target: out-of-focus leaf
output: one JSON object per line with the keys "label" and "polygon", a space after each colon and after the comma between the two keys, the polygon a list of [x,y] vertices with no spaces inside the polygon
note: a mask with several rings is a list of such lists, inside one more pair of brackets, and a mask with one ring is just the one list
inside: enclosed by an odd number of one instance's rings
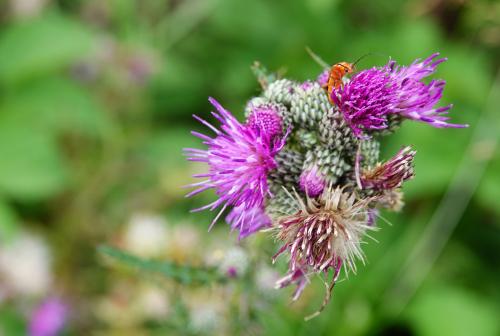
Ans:
{"label": "out-of-focus leaf", "polygon": [[65,187],[68,180],[66,168],[63,163],[56,145],[50,135],[33,131],[28,125],[24,128],[19,127],[15,128],[0,126],[0,157],[2,157],[2,164],[0,164],[0,192],[18,199],[27,200],[39,199],[49,197],[59,192]]}
{"label": "out-of-focus leaf", "polygon": [[412,145],[417,152],[415,159],[415,178],[405,184],[404,191],[408,199],[415,197],[422,197],[423,195],[436,194],[443,192],[456,172],[456,168],[465,152],[469,134],[469,130],[459,129],[438,129],[426,124],[412,121],[405,121],[401,129],[391,136],[388,143],[384,146],[385,148],[383,156],[384,160],[394,155],[401,146],[406,145]]}
{"label": "out-of-focus leaf", "polygon": [[[444,92],[446,96],[452,99],[456,106],[463,102],[472,105],[481,107],[484,103],[490,90],[492,74],[488,73],[484,57],[477,52],[470,52],[470,49],[465,50],[451,47],[441,51],[443,56],[447,57],[448,61],[439,67],[438,73],[436,77],[446,79],[447,84]],[[464,111],[464,115],[459,117],[460,122],[466,122],[470,123],[471,118],[469,115],[475,111],[469,109]],[[453,110],[451,110],[451,116],[453,117]]]}
{"label": "out-of-focus leaf", "polygon": [[479,199],[481,204],[488,207],[500,215],[500,207],[498,206],[500,198],[500,153],[490,164],[484,176],[482,181],[476,194]]}
{"label": "out-of-focus leaf", "polygon": [[264,335],[284,335],[282,336],[291,335],[295,335],[297,334],[293,324],[289,323],[291,322],[289,316],[284,316],[272,310],[258,315],[259,322],[261,323],[264,330]]}
{"label": "out-of-focus leaf", "polygon": [[180,265],[169,262],[145,259],[133,255],[118,249],[107,246],[102,246],[98,248],[99,253],[116,261],[128,267],[134,268],[141,272],[154,273],[159,274],[168,278],[184,284],[205,284],[213,282],[222,282],[226,279],[218,274],[216,269],[210,268],[195,267],[187,265]]}
{"label": "out-of-focus leaf", "polygon": [[5,124],[29,125],[45,129],[95,135],[109,127],[109,122],[101,108],[84,89],[72,81],[62,78],[49,78],[24,86],[22,90],[7,94],[0,105],[0,123]]}
{"label": "out-of-focus leaf", "polygon": [[8,307],[3,307],[0,311],[0,334],[2,335],[17,336],[21,336],[26,335],[26,323],[23,317],[17,312],[7,306]]}
{"label": "out-of-focus leaf", "polygon": [[166,39],[168,42],[168,46],[171,46],[183,39],[193,28],[214,11],[217,5],[220,0],[188,0],[180,3],[178,7],[169,17],[165,24],[164,30],[167,34]]}
{"label": "out-of-focus leaf", "polygon": [[465,291],[466,290],[452,288],[447,285],[446,287],[433,288],[423,292],[418,296],[411,307],[409,308],[408,315],[412,323],[417,330],[417,335],[427,336],[442,335],[467,336],[471,335],[492,336],[496,335],[500,332],[498,315],[495,308],[472,294]]}
{"label": "out-of-focus leaf", "polygon": [[173,169],[181,167],[184,169],[188,164],[188,162],[183,155],[183,148],[188,147],[192,147],[201,148],[205,147],[198,138],[190,134],[190,130],[186,127],[177,127],[152,134],[151,136],[141,149],[141,152],[151,164],[163,169]]}
{"label": "out-of-focus leaf", "polygon": [[[150,94],[152,97],[155,113],[171,117],[178,117],[187,114],[186,111],[192,111],[199,104],[201,100],[197,101],[197,98],[202,97],[202,92],[206,84],[205,80],[200,74],[200,70],[194,65],[182,58],[173,54],[165,56],[165,61],[162,69],[152,80]],[[203,101],[206,101],[206,97],[203,97]]]}
{"label": "out-of-focus leaf", "polygon": [[16,215],[14,211],[4,201],[0,199],[0,244],[7,242],[15,233],[17,229],[18,224]]}
{"label": "out-of-focus leaf", "polygon": [[156,133],[149,138],[144,145],[140,147],[139,151],[155,174],[158,174],[161,181],[161,185],[168,195],[179,197],[186,193],[186,189],[181,187],[193,182],[192,181],[191,175],[195,173],[191,169],[193,165],[186,160],[182,153],[183,147],[187,147],[204,148],[199,139],[191,135],[188,128],[180,127],[179,128],[171,129]]}
{"label": "out-of-focus leaf", "polygon": [[91,35],[86,29],[75,22],[58,14],[53,13],[31,21],[23,22],[9,26],[0,37],[0,82],[7,83],[17,82],[37,75],[44,74],[67,65],[71,62],[87,53],[91,46]]}

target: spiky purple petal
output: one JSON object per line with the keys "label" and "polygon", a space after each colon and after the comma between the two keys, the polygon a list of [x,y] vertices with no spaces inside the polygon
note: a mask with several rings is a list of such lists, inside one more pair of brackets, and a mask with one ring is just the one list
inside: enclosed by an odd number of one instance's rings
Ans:
{"label": "spiky purple petal", "polygon": [[395,61],[390,61],[386,66],[378,68],[376,67],[362,71],[353,76],[351,81],[331,93],[331,99],[336,104],[343,114],[345,119],[358,137],[363,137],[365,133],[372,131],[388,128],[388,119],[390,115],[397,115],[405,118],[424,122],[436,127],[449,127],[458,128],[467,127],[467,125],[453,124],[445,122],[449,119],[445,115],[452,105],[441,107],[435,107],[441,98],[445,84],[445,80],[433,80],[426,84],[422,80],[436,71],[437,65],[445,61],[446,59],[436,59],[439,54],[435,53],[423,61],[417,60],[408,66],[398,66]]}
{"label": "spiky purple petal", "polygon": [[190,161],[197,161],[206,163],[209,167],[209,174],[195,175],[205,177],[203,181],[187,186],[197,188],[189,193],[187,198],[209,189],[213,188],[218,197],[214,202],[194,210],[199,211],[207,209],[212,210],[221,207],[220,211],[213,221],[212,226],[228,206],[232,206],[247,210],[262,207],[266,195],[270,194],[267,182],[267,173],[277,167],[274,157],[284,146],[286,135],[281,137],[277,134],[270,134],[258,121],[253,125],[242,125],[230,112],[225,110],[214,98],[208,99],[217,110],[211,114],[222,124],[219,129],[215,127],[200,117],[195,116],[195,118],[214,132],[216,137],[211,137],[198,133],[192,133],[205,141],[202,142],[209,147],[205,150],[187,148],[185,151]]}
{"label": "spiky purple petal", "polygon": [[254,233],[259,231],[264,228],[271,226],[271,220],[265,212],[263,208],[257,207],[245,209],[243,205],[232,209],[226,218],[226,221],[230,224],[232,229],[237,229],[239,232],[239,239],[242,239]]}

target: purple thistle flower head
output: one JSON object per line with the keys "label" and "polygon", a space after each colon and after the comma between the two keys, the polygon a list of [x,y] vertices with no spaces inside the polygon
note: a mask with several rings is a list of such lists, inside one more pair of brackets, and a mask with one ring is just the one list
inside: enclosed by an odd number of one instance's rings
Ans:
{"label": "purple thistle flower head", "polygon": [[388,127],[388,115],[392,112],[397,101],[397,96],[395,96],[396,86],[386,71],[376,68],[372,68],[360,72],[354,75],[348,83],[336,90],[332,91],[331,98],[343,114],[344,118],[352,129],[354,134],[359,137],[363,137],[363,132],[374,130],[381,130]]}
{"label": "purple thistle flower head", "polygon": [[438,65],[447,59],[436,59],[439,54],[435,53],[423,61],[417,60],[407,67],[397,66],[395,61],[390,61],[385,67],[367,69],[354,75],[351,81],[331,93],[331,99],[336,104],[343,114],[345,119],[357,137],[363,137],[363,133],[388,128],[388,115],[396,115],[409,119],[425,122],[436,127],[450,127],[459,128],[468,126],[447,123],[448,117],[444,116],[452,105],[436,108],[435,106],[441,98],[445,84],[445,80],[433,80],[427,84],[421,80],[434,73]]}
{"label": "purple thistle flower head", "polygon": [[315,166],[311,168],[304,170],[300,176],[299,181],[299,185],[302,191],[303,191],[310,197],[316,197],[320,195],[323,191],[325,187],[326,182],[323,175],[322,175]]}
{"label": "purple thistle flower head", "polygon": [[361,187],[373,189],[381,191],[384,190],[389,190],[401,187],[402,183],[414,177],[414,173],[413,162],[416,151],[412,150],[410,146],[408,146],[403,148],[392,158],[388,161],[364,172],[361,176]]}
{"label": "purple thistle flower head", "polygon": [[260,105],[252,108],[252,111],[248,118],[247,124],[252,129],[257,132],[261,132],[266,133],[269,138],[273,139],[277,136],[283,135],[283,126],[282,119],[279,114],[278,109],[276,106],[266,104],[264,105]]}
{"label": "purple thistle flower head", "polygon": [[[209,189],[213,189],[219,198],[210,204],[191,211],[199,211],[207,209],[211,211],[222,206],[220,211],[213,221],[211,227],[228,206],[234,206],[246,210],[262,207],[265,197],[270,193],[267,181],[267,173],[277,167],[274,157],[284,146],[287,134],[273,138],[266,127],[259,127],[268,124],[256,122],[253,127],[249,125],[242,125],[230,112],[225,110],[214,98],[208,99],[217,110],[211,114],[221,123],[220,130],[198,116],[193,117],[212,130],[215,134],[215,138],[193,131],[192,134],[202,139],[204,144],[209,147],[205,150],[189,148],[185,149],[189,161],[205,162],[209,167],[209,173],[193,175],[194,177],[203,178],[203,181],[187,186],[198,188],[191,192],[185,197],[190,197]],[[270,122],[270,126],[276,126]],[[272,129],[275,133],[277,129]]]}
{"label": "purple thistle flower head", "polygon": [[239,239],[242,239],[264,228],[271,226],[271,220],[262,207],[256,207],[248,209],[245,209],[243,205],[233,208],[226,218],[226,221],[230,224],[232,229],[236,229],[239,230]]}
{"label": "purple thistle flower head", "polygon": [[226,273],[229,278],[236,278],[238,275],[237,269],[234,267],[229,267]]}
{"label": "purple thistle flower head", "polygon": [[68,308],[60,299],[54,298],[49,298],[36,308],[31,317],[29,327],[29,335],[34,336],[54,336],[58,334],[64,326],[67,316]]}
{"label": "purple thistle flower head", "polygon": [[386,65],[385,69],[390,75],[393,81],[397,82],[397,90],[398,102],[393,111],[405,118],[425,122],[435,127],[442,128],[460,128],[467,127],[467,125],[453,124],[445,122],[450,118],[444,116],[452,106],[451,104],[443,107],[436,108],[435,106],[441,98],[446,82],[443,80],[433,80],[426,84],[421,80],[424,78],[435,73],[438,65],[446,61],[446,58],[438,58],[439,53],[434,53],[422,62],[418,58],[409,66],[397,66],[396,61],[391,61]]}

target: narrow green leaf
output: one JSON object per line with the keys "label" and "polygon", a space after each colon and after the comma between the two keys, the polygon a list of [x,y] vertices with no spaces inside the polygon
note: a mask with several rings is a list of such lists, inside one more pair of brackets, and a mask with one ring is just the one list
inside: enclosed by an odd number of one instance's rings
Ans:
{"label": "narrow green leaf", "polygon": [[101,246],[97,249],[99,253],[126,266],[136,269],[141,272],[156,273],[181,283],[186,284],[204,284],[212,282],[222,282],[226,279],[218,274],[215,268],[209,268],[195,267],[187,265],[181,265],[169,262],[141,258],[115,248],[107,246]]}

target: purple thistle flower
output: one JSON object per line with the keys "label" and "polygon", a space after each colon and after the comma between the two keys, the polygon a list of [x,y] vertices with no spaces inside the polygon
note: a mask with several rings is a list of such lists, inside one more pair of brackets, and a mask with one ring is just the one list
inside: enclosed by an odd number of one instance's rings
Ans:
{"label": "purple thistle flower", "polygon": [[299,181],[299,185],[302,191],[304,191],[308,196],[313,198],[319,196],[323,192],[326,182],[323,176],[316,167],[312,167],[314,168],[304,170],[300,176]]}
{"label": "purple thistle flower", "polygon": [[261,131],[265,132],[270,139],[273,139],[277,136],[281,136],[283,133],[283,123],[278,111],[278,108],[272,105],[264,104],[252,108],[252,111],[248,118],[247,123],[248,126],[257,132]]}
{"label": "purple thistle flower", "polygon": [[239,229],[239,239],[242,239],[264,228],[271,226],[271,220],[262,207],[257,207],[251,208],[246,210],[243,205],[233,208],[226,218],[226,221],[230,224],[232,229]]}
{"label": "purple thistle flower", "polygon": [[434,53],[422,62],[418,59],[413,62],[410,66],[397,66],[396,62],[391,60],[385,68],[389,73],[392,79],[397,82],[397,89],[398,101],[394,111],[405,118],[425,122],[435,127],[442,128],[463,128],[469,125],[452,124],[445,121],[450,118],[443,116],[452,106],[452,104],[442,107],[437,108],[433,107],[440,101],[446,82],[443,80],[433,80],[426,84],[421,80],[424,78],[435,73],[438,65],[446,61],[448,58],[437,58],[440,53]]}
{"label": "purple thistle flower", "polygon": [[229,278],[236,278],[238,275],[237,269],[234,267],[229,267],[226,273]]}
{"label": "purple thistle flower", "polygon": [[[190,197],[209,189],[214,189],[218,199],[209,204],[191,211],[199,211],[207,209],[211,211],[222,206],[220,211],[212,222],[211,228],[228,206],[234,206],[244,210],[262,207],[265,197],[270,194],[266,175],[277,166],[274,156],[281,150],[284,145],[287,134],[281,137],[275,135],[276,129],[272,128],[272,132],[265,128],[268,124],[262,123],[256,119],[251,125],[242,125],[230,112],[226,110],[213,98],[208,98],[217,111],[211,114],[221,123],[220,130],[194,114],[194,118],[212,130],[215,134],[215,138],[193,131],[192,134],[202,139],[209,148],[205,150],[189,148],[185,149],[189,161],[205,162],[209,167],[209,173],[193,175],[198,178],[206,178],[202,181],[188,186],[198,188],[191,192],[185,197]],[[275,123],[270,124],[274,127]]]}
{"label": "purple thistle flower", "polygon": [[67,317],[68,307],[60,300],[56,298],[49,298],[36,308],[30,319],[29,328],[29,336],[54,336],[58,334],[63,327]]}
{"label": "purple thistle flower", "polygon": [[378,190],[388,190],[401,187],[402,183],[414,177],[414,173],[413,162],[416,151],[412,150],[410,146],[402,148],[393,158],[383,164],[379,164],[372,169],[367,170],[362,173],[360,180],[362,188],[368,188]]}
{"label": "purple thistle flower", "polygon": [[379,68],[374,67],[360,72],[353,76],[350,82],[332,92],[331,99],[336,104],[343,114],[345,119],[358,137],[362,137],[363,132],[384,129],[388,127],[388,115],[396,115],[409,119],[425,122],[436,127],[452,127],[456,128],[467,127],[467,125],[452,124],[446,122],[449,118],[444,115],[453,105],[436,108],[435,106],[441,98],[445,84],[445,80],[433,80],[426,85],[422,79],[434,73],[438,65],[447,59],[436,59],[439,54],[435,53],[423,61],[417,60],[407,67],[397,66],[395,61],[390,61],[386,66]]}
{"label": "purple thistle flower", "polygon": [[363,132],[374,130],[381,130],[388,127],[388,115],[393,111],[394,107],[397,103],[397,97],[395,94],[397,83],[393,82],[387,72],[381,69],[376,68],[372,68],[360,72],[354,75],[348,83],[342,86],[337,90],[332,91],[331,98],[343,114],[344,118],[351,128],[356,136],[362,137]]}

